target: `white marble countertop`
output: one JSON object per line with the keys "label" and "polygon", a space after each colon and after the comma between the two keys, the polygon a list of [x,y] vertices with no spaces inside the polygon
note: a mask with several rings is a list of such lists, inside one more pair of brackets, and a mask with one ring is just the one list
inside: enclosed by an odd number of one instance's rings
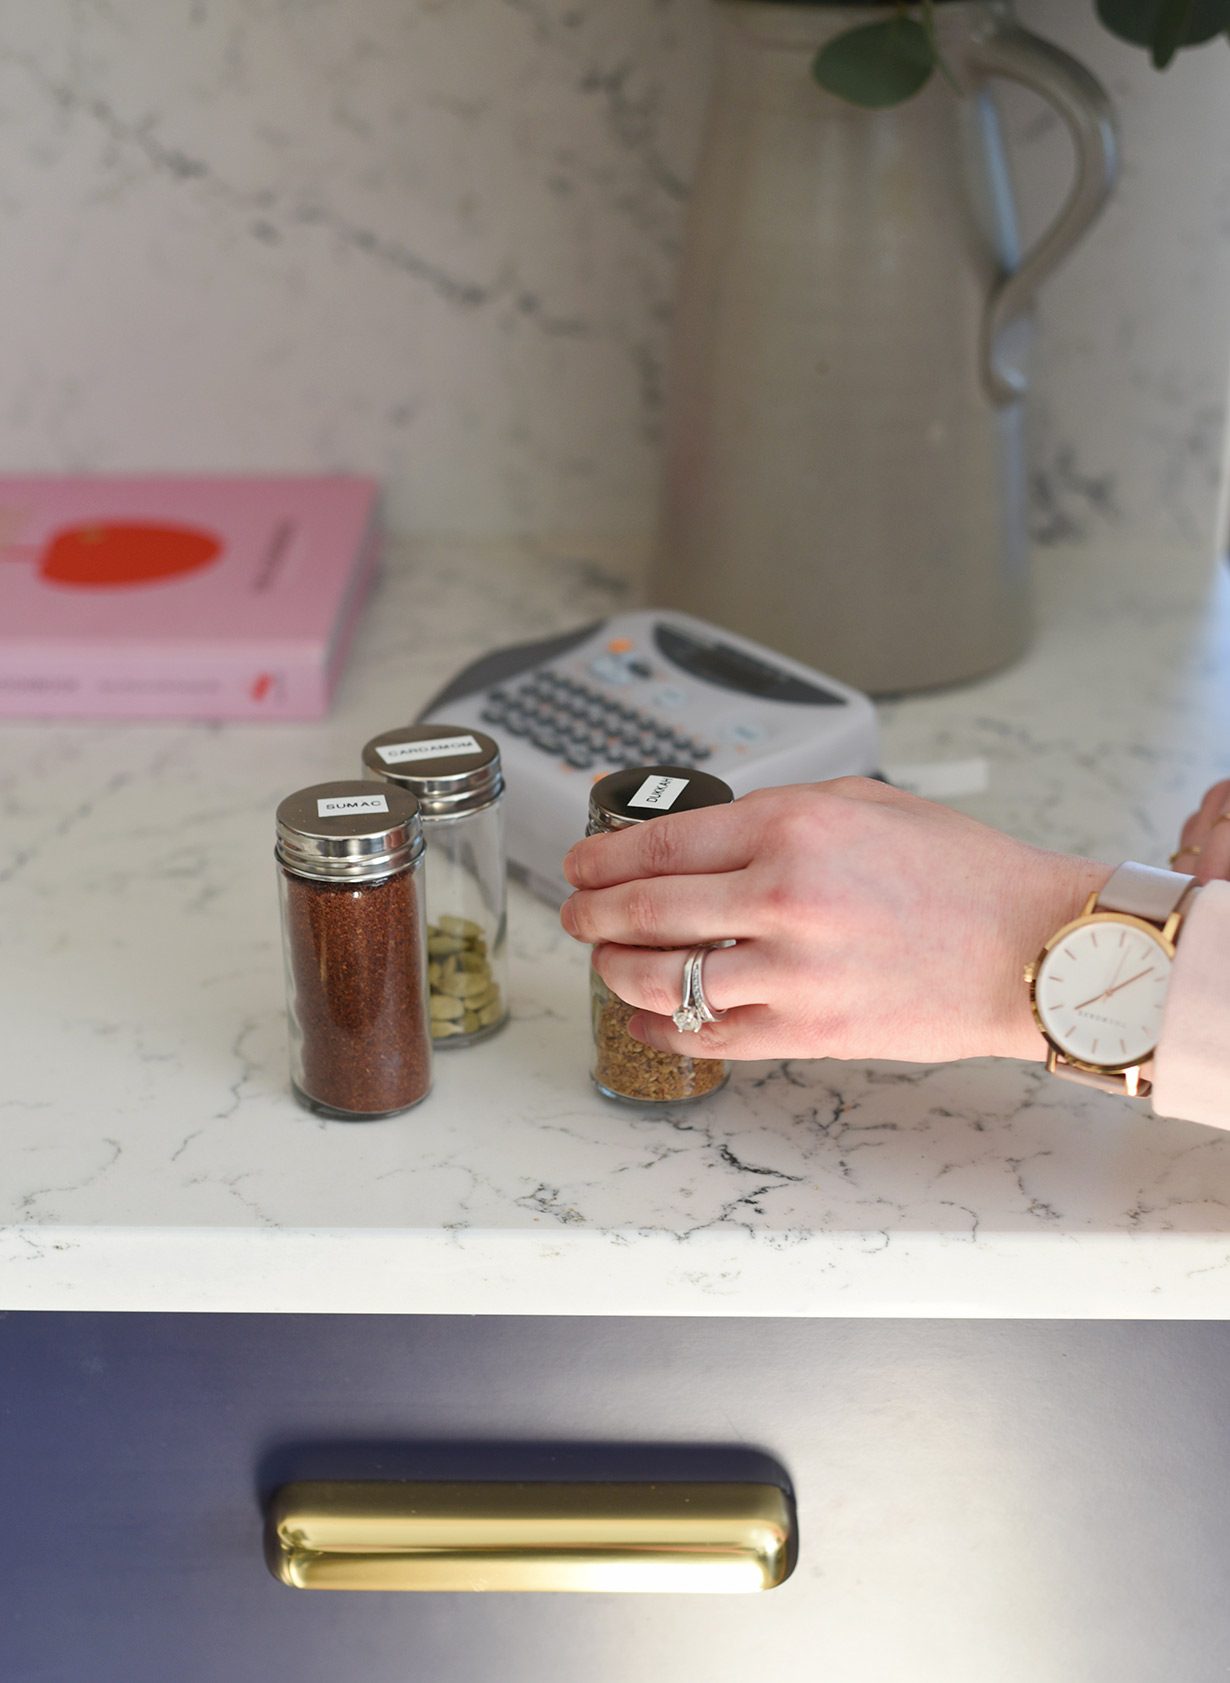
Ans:
{"label": "white marble countertop", "polygon": [[[1230,1314],[1230,1136],[1173,1121],[1016,1065],[749,1065],[709,1104],[655,1114],[603,1103],[588,1087],[584,955],[559,932],[551,911],[513,892],[515,1020],[493,1043],[439,1059],[433,1099],[405,1118],[365,1127],[315,1121],[290,1099],[271,843],[273,805],[284,791],[350,769],[368,735],[411,714],[444,677],[483,647],[596,616],[626,597],[618,571],[530,548],[422,546],[395,552],[362,629],[332,718],[314,726],[8,725],[0,730],[0,916],[3,1076],[0,1092],[0,1308],[631,1314],[1225,1317]],[[953,802],[1022,836],[1101,857],[1164,860],[1179,820],[1230,759],[1230,580],[1164,553],[1048,551],[1039,558],[1040,631],[1034,653],[1019,667],[978,685],[883,708],[887,763],[986,758],[989,789]]]}

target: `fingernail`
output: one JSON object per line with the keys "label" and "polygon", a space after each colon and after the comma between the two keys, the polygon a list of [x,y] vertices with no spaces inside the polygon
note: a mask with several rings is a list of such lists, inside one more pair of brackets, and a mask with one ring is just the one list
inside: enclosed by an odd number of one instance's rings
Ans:
{"label": "fingernail", "polygon": [[645,1030],[647,1026],[646,1014],[637,1013],[627,1020],[626,1031],[632,1038],[642,1042],[646,1040]]}

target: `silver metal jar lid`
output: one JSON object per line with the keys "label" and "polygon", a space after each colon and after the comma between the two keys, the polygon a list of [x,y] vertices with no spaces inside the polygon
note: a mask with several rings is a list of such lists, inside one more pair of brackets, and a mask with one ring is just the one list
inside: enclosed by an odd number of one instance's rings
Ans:
{"label": "silver metal jar lid", "polygon": [[361,754],[365,776],[409,790],[418,801],[423,821],[475,812],[492,804],[503,793],[504,783],[499,745],[484,732],[447,724],[431,723],[410,725],[387,731],[368,741]]}
{"label": "silver metal jar lid", "polygon": [[316,784],[289,795],[277,806],[275,855],[288,871],[299,876],[348,882],[371,881],[397,874],[421,859],[425,847],[417,801],[408,791],[395,787],[377,790],[367,781],[347,780]]}
{"label": "silver metal jar lid", "polygon": [[733,792],[723,780],[709,773],[681,765],[647,765],[622,769],[608,774],[595,784],[590,792],[588,833],[598,833],[628,827],[667,812],[675,813],[730,803],[734,798]]}

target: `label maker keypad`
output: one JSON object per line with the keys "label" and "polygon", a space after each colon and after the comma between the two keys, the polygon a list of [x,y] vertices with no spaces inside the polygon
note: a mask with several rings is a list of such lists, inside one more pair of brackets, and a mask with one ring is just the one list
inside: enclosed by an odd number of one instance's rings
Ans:
{"label": "label maker keypad", "polygon": [[697,765],[711,756],[711,748],[642,710],[622,704],[585,683],[547,669],[516,685],[493,688],[485,694],[481,720],[529,743],[541,751],[577,769],[612,769],[650,763],[677,763]]}

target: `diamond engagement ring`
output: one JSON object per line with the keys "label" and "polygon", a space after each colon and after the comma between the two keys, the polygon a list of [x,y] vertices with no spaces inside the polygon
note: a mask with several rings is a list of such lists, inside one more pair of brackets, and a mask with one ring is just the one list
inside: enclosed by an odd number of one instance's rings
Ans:
{"label": "diamond engagement ring", "polygon": [[726,1011],[713,1011],[704,993],[702,971],[705,957],[711,950],[731,947],[736,944],[732,938],[696,946],[690,950],[685,959],[682,982],[682,1001],[680,1007],[673,1012],[672,1019],[678,1031],[698,1033],[705,1024],[719,1021],[726,1015]]}

